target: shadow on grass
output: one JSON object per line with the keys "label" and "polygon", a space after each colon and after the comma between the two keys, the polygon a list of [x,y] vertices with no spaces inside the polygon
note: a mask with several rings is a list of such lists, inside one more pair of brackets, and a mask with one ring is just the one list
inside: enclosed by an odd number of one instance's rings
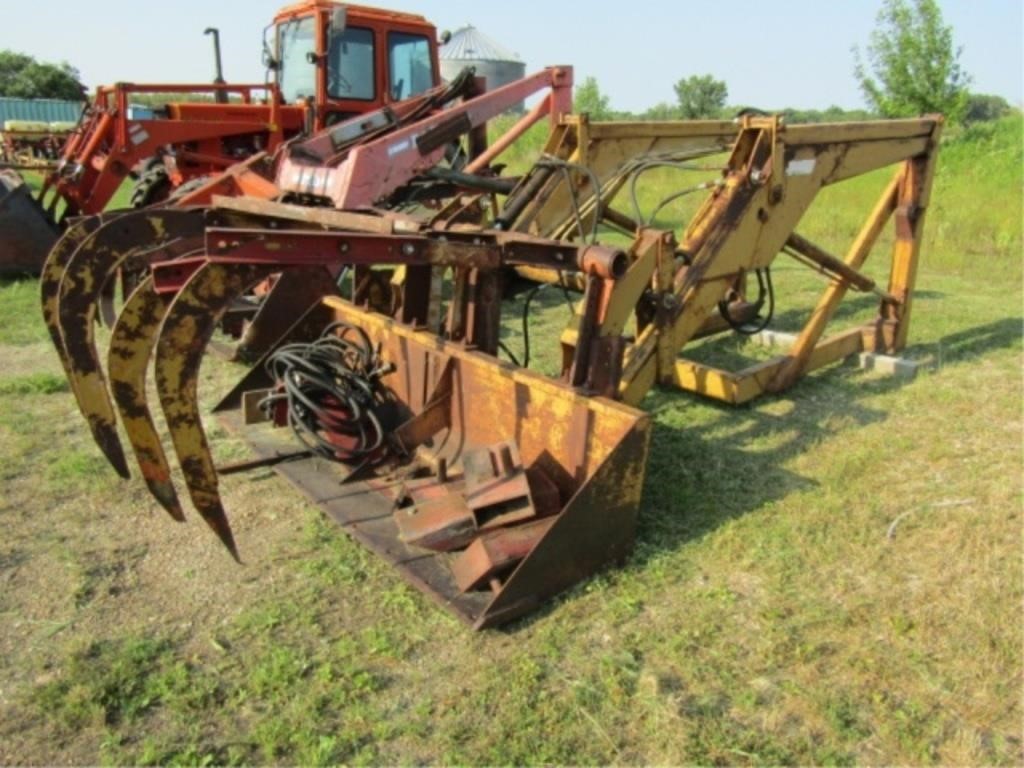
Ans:
{"label": "shadow on grass", "polygon": [[[685,356],[690,360],[726,370],[737,371],[760,360],[780,354],[780,350],[759,350],[752,355],[753,351],[748,343],[748,338],[739,334],[730,334],[723,337],[714,337],[694,343],[686,348]],[[857,295],[847,298],[837,307],[825,336],[851,328],[868,321],[877,314],[879,299],[872,295]],[[769,331],[799,335],[810,318],[812,307],[802,306],[777,312],[770,323]],[[936,291],[914,291],[917,302],[943,299],[946,294]]]}
{"label": "shadow on grass", "polygon": [[1024,339],[1024,317],[1002,319],[976,328],[967,329],[950,334],[932,343],[913,344],[907,349],[919,355],[932,355],[937,366],[968,360],[978,357],[989,351],[1019,347]]}
{"label": "shadow on grass", "polygon": [[[713,416],[692,427],[676,427],[661,420],[662,413],[670,417],[686,407],[677,394],[658,393],[650,398],[656,419],[638,529],[637,565],[662,551],[675,549],[686,541],[703,536],[728,521],[795,493],[815,487],[816,483],[785,468],[786,463],[835,433],[828,425],[838,414],[855,429],[885,420],[887,412],[858,403],[859,398],[874,396],[899,388],[902,383],[890,377],[866,381],[848,371],[826,373],[825,381],[804,380],[797,391],[778,396],[767,396],[753,406],[701,405],[703,411],[712,410]],[[781,401],[794,405],[788,413],[771,413],[756,406]]]}
{"label": "shadow on grass", "polygon": [[0,275],[0,290],[16,285],[19,285],[23,283],[36,282],[39,277],[31,275],[27,270],[26,272],[4,273]]}
{"label": "shadow on grass", "polygon": [[[814,487],[814,482],[785,469],[785,464],[833,434],[829,425],[838,414],[855,428],[886,420],[888,413],[865,405],[861,401],[901,388],[906,382],[894,377],[866,377],[843,364],[803,380],[787,393],[765,397],[744,408],[704,403],[702,411],[713,410],[693,427],[676,427],[671,424],[692,399],[675,393],[655,392],[645,404],[655,417],[651,454],[639,521],[637,554],[632,563],[639,565],[653,555],[711,531],[726,522],[800,490]],[[921,346],[946,362],[970,360],[1021,343],[1023,318],[1009,318],[948,335],[933,344]],[[780,416],[757,406],[778,401],[792,402],[792,409]]]}
{"label": "shadow on grass", "polygon": [[[705,536],[726,523],[797,492],[815,488],[817,483],[786,468],[787,463],[836,433],[835,417],[842,417],[842,432],[887,420],[887,411],[865,405],[862,401],[902,388],[906,383],[898,378],[869,376],[848,365],[839,365],[803,380],[788,392],[777,396],[767,395],[746,406],[730,407],[677,392],[653,391],[642,405],[654,418],[653,438],[638,523],[636,548],[626,568],[640,571],[651,560],[668,551],[676,551],[687,542]],[[942,349],[945,361],[966,361],[1021,343],[1023,318],[1009,318],[948,335],[926,348]],[[505,628],[508,633],[517,633],[558,609],[558,599]],[[586,580],[560,598],[567,601],[586,588]],[[763,407],[790,402],[789,409]]]}
{"label": "shadow on grass", "polygon": [[[861,294],[846,298],[837,308],[833,316],[831,328],[840,324],[845,320],[865,319],[866,314],[870,316],[875,314],[880,301],[875,295]],[[782,331],[796,333],[803,329],[811,315],[813,306],[807,306],[787,310],[776,315],[772,323],[772,329]],[[946,294],[938,291],[930,290],[914,290],[914,302],[941,300],[946,298]]]}

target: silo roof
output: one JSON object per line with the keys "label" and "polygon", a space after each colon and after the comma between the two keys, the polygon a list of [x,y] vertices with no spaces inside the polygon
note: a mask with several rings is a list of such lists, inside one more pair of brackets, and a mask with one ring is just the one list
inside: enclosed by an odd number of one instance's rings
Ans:
{"label": "silo roof", "polygon": [[518,55],[483,33],[471,25],[466,25],[453,33],[449,42],[440,49],[440,58],[446,60],[480,60],[518,62],[522,61]]}

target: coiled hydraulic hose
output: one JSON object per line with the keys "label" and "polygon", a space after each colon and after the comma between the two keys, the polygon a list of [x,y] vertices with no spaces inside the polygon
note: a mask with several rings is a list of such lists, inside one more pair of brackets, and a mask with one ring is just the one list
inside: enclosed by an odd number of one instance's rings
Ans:
{"label": "coiled hydraulic hose", "polygon": [[288,423],[297,437],[311,452],[331,460],[346,461],[362,459],[379,450],[384,443],[384,431],[377,411],[387,399],[387,391],[380,379],[394,370],[394,366],[383,362],[366,333],[361,328],[342,322],[337,322],[327,327],[319,339],[311,343],[300,343],[285,345],[273,353],[266,362],[266,370],[277,384],[275,391],[260,402],[260,408],[270,416],[282,401],[286,403]]}

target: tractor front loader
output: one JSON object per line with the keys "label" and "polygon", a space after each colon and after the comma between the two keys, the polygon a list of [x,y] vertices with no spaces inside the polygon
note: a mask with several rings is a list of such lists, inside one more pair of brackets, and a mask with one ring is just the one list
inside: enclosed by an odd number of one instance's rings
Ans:
{"label": "tractor front loader", "polygon": [[[264,61],[273,77],[264,84],[117,84],[99,88],[52,164],[45,168],[40,189],[34,194],[13,170],[0,175],[0,273],[38,273],[50,249],[75,218],[104,212],[125,180],[136,173],[130,206],[140,208],[163,202],[259,153],[272,153],[285,141],[416,96],[440,84],[435,27],[421,16],[321,0],[304,0],[279,10],[271,26],[273,41],[264,41]],[[136,100],[169,99],[157,108],[140,110]]]}
{"label": "tractor front loader", "polygon": [[[368,115],[286,147],[273,159],[275,195],[210,198],[208,204],[177,211],[153,209],[149,224],[121,217],[91,223],[74,241],[120,241],[106,259],[71,257],[57,282],[57,314],[48,318],[75,393],[101,447],[119,472],[128,472],[115,423],[119,417],[140,470],[157,500],[178,520],[186,514],[175,486],[185,485],[192,505],[234,556],[239,556],[220,491],[220,478],[272,466],[359,540],[397,567],[405,578],[478,629],[503,624],[604,567],[624,561],[632,549],[650,443],[650,418],[636,407],[656,384],[736,403],[791,386],[806,372],[864,350],[892,353],[905,346],[919,250],[941,127],[941,118],[789,127],[776,117],[745,117],[738,122],[596,123],[569,114],[571,69],[552,68],[490,93],[465,92],[445,110]],[[264,335],[279,337],[214,411],[254,449],[251,460],[219,467],[212,457],[198,404],[198,374],[207,344],[232,301],[270,276],[291,274],[322,288],[261,317]],[[732,374],[680,356],[692,340],[762,327],[773,292],[769,269],[780,254],[825,275],[826,288],[792,350],[777,359]],[[502,357],[502,301],[524,282],[577,291],[571,320],[556,343],[562,370],[551,378]],[[890,165],[896,172],[844,258],[796,232],[803,216],[822,189]],[[105,375],[91,337],[71,326],[95,315],[111,263],[141,259],[150,269],[116,319]],[[541,159],[517,178],[503,178],[495,161],[534,123],[547,115],[552,128]],[[875,321],[823,339],[823,332],[849,290],[874,293],[881,304]],[[645,186],[653,168],[705,173],[709,177],[645,208]],[[896,220],[889,284],[880,287],[863,272],[864,263],[888,219]],[[487,146],[481,130],[492,117],[539,90],[547,93],[509,133]],[[706,196],[691,221],[665,225],[671,203],[685,193]],[[173,449],[168,453],[154,424],[146,383],[148,362]],[[450,163],[452,142],[461,144],[466,163]],[[755,299],[746,290],[752,278],[761,286]]]}

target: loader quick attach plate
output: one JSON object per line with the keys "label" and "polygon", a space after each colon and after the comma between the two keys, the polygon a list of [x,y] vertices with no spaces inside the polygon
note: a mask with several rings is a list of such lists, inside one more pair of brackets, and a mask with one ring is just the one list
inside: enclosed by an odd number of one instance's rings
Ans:
{"label": "loader quick attach plate", "polygon": [[[535,609],[542,601],[609,565],[622,563],[632,549],[649,445],[650,419],[644,412],[606,399],[582,396],[567,386],[357,308],[341,299],[327,298],[308,311],[277,344],[314,340],[327,325],[340,321],[362,328],[396,371],[385,380],[402,409],[423,428],[396,431],[417,446],[415,463],[422,467],[442,465],[456,487],[474,486],[481,456],[493,449],[506,455],[495,466],[506,464],[502,499],[530,495],[545,516],[506,528],[489,529],[485,524],[475,542],[461,552],[439,552],[403,542],[395,512],[405,485],[412,479],[407,466],[388,473],[359,473],[360,481],[347,482],[353,468],[301,454],[291,431],[266,422],[246,425],[247,395],[273,386],[262,365],[257,365],[215,409],[224,425],[244,438],[257,453],[358,540],[398,568],[402,577],[477,629],[499,625]],[[528,494],[517,466],[546,479]],[[470,504],[482,503],[478,494],[469,494]]]}

